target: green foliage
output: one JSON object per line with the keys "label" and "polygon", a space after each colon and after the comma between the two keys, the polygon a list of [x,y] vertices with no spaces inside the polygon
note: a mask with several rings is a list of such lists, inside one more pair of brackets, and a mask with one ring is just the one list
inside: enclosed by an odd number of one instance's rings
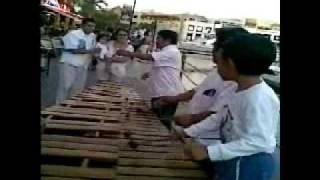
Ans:
{"label": "green foliage", "polygon": [[120,18],[118,15],[112,12],[105,10],[101,10],[99,11],[95,11],[94,15],[93,13],[93,18],[95,19],[96,23],[96,29],[102,30],[106,28],[107,27],[116,27],[118,25]]}
{"label": "green foliage", "polygon": [[101,3],[101,1],[99,0],[76,0],[75,3],[76,6],[80,7],[80,9],[79,14],[85,17],[90,17],[95,19],[96,23],[96,29],[99,30],[104,30],[106,26],[107,27],[116,27],[119,22],[120,17],[118,17],[118,15],[112,12],[105,9],[101,9],[99,3]]}

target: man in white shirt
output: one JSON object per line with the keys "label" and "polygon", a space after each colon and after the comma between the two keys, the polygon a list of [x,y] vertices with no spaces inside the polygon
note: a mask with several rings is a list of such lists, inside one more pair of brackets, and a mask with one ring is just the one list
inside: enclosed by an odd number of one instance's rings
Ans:
{"label": "man in white shirt", "polygon": [[215,162],[216,180],[229,180],[233,179],[244,180],[270,180],[274,172],[275,164],[272,154],[276,146],[276,134],[279,117],[280,106],[278,98],[274,91],[262,80],[261,75],[265,73],[276,57],[276,49],[274,45],[270,40],[251,34],[239,34],[239,35],[228,38],[220,47],[215,55],[217,62],[218,72],[224,80],[229,80],[237,82],[238,86],[237,91],[221,112],[220,110],[217,115],[213,117],[209,117],[202,121],[202,126],[197,126],[193,128],[208,129],[220,129],[222,140],[222,144],[211,145],[207,147],[200,145],[189,140],[186,141],[185,148],[195,160],[201,161],[207,159]]}
{"label": "man in white shirt", "polygon": [[127,56],[133,58],[138,58],[142,60],[148,60],[153,61],[152,69],[150,73],[151,77],[150,78],[151,102],[153,111],[157,114],[166,127],[171,128],[171,121],[172,117],[175,113],[177,106],[177,104],[164,105],[160,103],[162,97],[167,96],[176,96],[184,91],[181,80],[179,75],[181,70],[181,54],[177,47],[177,42],[178,36],[176,32],[169,30],[162,30],[158,32],[157,41],[157,47],[161,50],[158,52],[154,52],[150,54],[132,53],[127,51],[119,50],[116,54],[123,56]]}
{"label": "man in white shirt", "polygon": [[61,64],[60,69],[60,76],[56,101],[57,104],[60,103],[71,96],[82,91],[84,89],[87,78],[88,67],[92,59],[92,55],[99,52],[100,49],[95,48],[96,42],[96,38],[93,32],[95,28],[95,21],[91,18],[87,18],[82,21],[82,27],[76,30],[72,30],[63,37],[64,49],[60,60]]}

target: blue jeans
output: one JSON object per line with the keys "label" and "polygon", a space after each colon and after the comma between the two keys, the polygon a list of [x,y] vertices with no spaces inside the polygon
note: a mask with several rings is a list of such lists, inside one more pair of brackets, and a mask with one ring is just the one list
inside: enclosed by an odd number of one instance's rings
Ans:
{"label": "blue jeans", "polygon": [[239,157],[226,161],[215,162],[214,164],[215,168],[216,175],[215,180],[271,180],[275,170],[275,161],[273,155],[268,153],[259,153],[249,156]]}

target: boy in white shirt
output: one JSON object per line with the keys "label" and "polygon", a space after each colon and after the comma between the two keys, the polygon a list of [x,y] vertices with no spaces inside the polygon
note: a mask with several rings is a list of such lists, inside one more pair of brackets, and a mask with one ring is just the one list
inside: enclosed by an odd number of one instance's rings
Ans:
{"label": "boy in white shirt", "polygon": [[110,39],[107,37],[110,37],[106,34],[100,34],[97,38],[98,43],[97,43],[96,47],[100,49],[101,49],[99,54],[96,54],[97,58],[97,67],[96,65],[97,71],[97,79],[100,81],[105,81],[109,79],[109,75],[110,67],[111,62],[107,60],[109,59],[107,57],[108,53],[107,44]]}
{"label": "boy in white shirt", "polygon": [[80,92],[84,89],[87,78],[88,67],[91,61],[93,55],[100,52],[100,49],[95,48],[96,42],[96,38],[93,32],[95,28],[95,21],[91,18],[87,18],[82,21],[82,26],[80,29],[71,31],[63,37],[64,49],[60,60],[62,63],[60,77],[56,102],[57,104],[68,98],[73,95]]}
{"label": "boy in white shirt", "polygon": [[177,42],[178,36],[176,32],[169,30],[162,30],[158,32],[157,41],[157,47],[161,50],[158,52],[154,52],[150,54],[134,53],[126,51],[120,50],[116,51],[118,55],[127,56],[133,58],[138,58],[142,60],[148,60],[153,61],[152,69],[150,73],[151,75],[150,79],[151,101],[153,111],[157,114],[162,122],[167,128],[171,128],[171,121],[172,117],[175,113],[177,106],[177,104],[164,105],[160,103],[162,97],[167,96],[176,96],[184,91],[181,80],[179,75],[181,70],[181,54],[177,46]]}
{"label": "boy in white shirt", "polygon": [[[274,152],[276,145],[276,133],[279,116],[280,106],[278,98],[272,89],[262,80],[261,75],[265,73],[276,57],[276,49],[274,45],[270,40],[251,34],[238,34],[240,35],[230,37],[222,44],[215,54],[219,74],[225,80],[229,80],[237,82],[238,86],[237,91],[224,108],[218,112],[217,116],[209,117],[200,123],[204,124],[195,128],[208,129],[221,129],[222,144],[211,145],[207,147],[191,141],[188,139],[185,144],[186,151],[197,161],[205,161],[207,158],[215,163],[216,180],[270,180],[274,172],[275,164],[272,153]],[[222,121],[222,124],[218,121]]]}

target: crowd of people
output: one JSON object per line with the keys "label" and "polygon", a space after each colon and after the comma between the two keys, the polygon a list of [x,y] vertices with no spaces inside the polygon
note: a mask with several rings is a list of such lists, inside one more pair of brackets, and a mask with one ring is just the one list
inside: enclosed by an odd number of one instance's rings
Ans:
{"label": "crowd of people", "polygon": [[[143,78],[149,78],[149,89],[151,93],[151,101],[152,111],[158,116],[160,120],[175,136],[183,141],[186,152],[192,156],[194,160],[200,162],[216,180],[267,180],[271,179],[275,166],[273,155],[276,145],[276,134],[280,109],[278,97],[275,93],[262,79],[261,75],[268,71],[269,66],[276,60],[276,48],[270,40],[252,34],[241,28],[230,28],[222,29],[216,32],[217,39],[213,51],[213,60],[217,65],[202,83],[192,90],[185,92],[180,78],[181,66],[181,53],[177,47],[178,37],[176,32],[169,30],[162,30],[157,33],[155,47],[151,35],[146,33],[142,40],[129,43],[129,32],[125,29],[119,29],[115,32],[101,33],[97,37],[94,35],[95,23],[93,19],[88,18],[83,20],[81,28],[76,30],[72,30],[63,37],[64,49],[61,59],[59,91],[57,99],[57,104],[78,92],[82,91],[85,85],[89,65],[94,56],[97,60],[97,75],[99,80],[108,80],[121,83],[126,77],[127,65],[132,61],[148,61],[152,63],[152,68],[148,74],[144,74]],[[189,101],[189,114],[174,116],[179,102]]]}

